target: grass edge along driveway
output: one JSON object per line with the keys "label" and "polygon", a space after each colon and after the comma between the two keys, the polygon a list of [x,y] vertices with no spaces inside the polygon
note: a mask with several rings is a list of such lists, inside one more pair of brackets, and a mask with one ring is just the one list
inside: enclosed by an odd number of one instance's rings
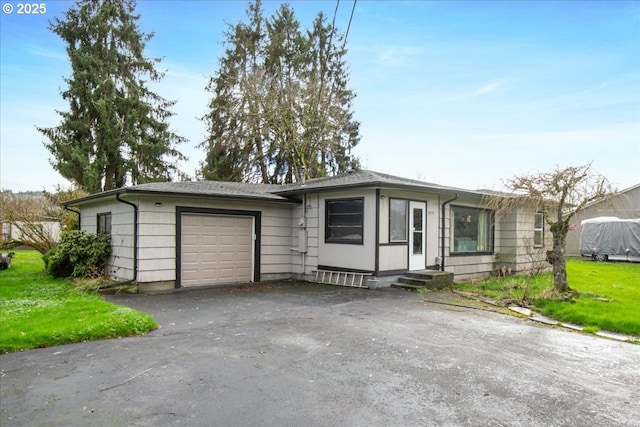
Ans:
{"label": "grass edge along driveway", "polygon": [[604,262],[595,262],[571,257],[567,262],[567,271],[570,287],[578,293],[569,300],[554,298],[551,292],[553,288],[553,278],[550,272],[534,276],[514,276],[491,278],[472,283],[457,284],[455,289],[486,296],[495,300],[532,306],[538,311],[559,321],[577,324],[585,327],[584,331],[594,333],[600,329],[640,337],[640,312],[637,305],[640,300],[640,263]]}
{"label": "grass edge along driveway", "polygon": [[79,291],[69,280],[54,279],[46,274],[41,256],[36,250],[17,250],[11,267],[0,272],[0,354],[28,349],[78,342],[136,335],[140,335],[157,328],[157,323],[150,315],[107,302],[100,295]]}

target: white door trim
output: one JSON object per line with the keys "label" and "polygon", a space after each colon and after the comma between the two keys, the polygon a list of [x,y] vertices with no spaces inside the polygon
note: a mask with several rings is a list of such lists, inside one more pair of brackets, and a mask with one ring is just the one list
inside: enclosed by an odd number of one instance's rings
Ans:
{"label": "white door trim", "polygon": [[426,202],[422,202],[410,201],[409,206],[409,230],[408,228],[409,242],[408,248],[409,254],[409,270],[421,270],[425,269],[426,251]]}

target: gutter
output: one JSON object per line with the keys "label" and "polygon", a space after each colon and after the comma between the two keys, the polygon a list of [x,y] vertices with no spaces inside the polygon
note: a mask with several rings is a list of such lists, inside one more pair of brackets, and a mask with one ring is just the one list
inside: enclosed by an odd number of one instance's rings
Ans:
{"label": "gutter", "polygon": [[445,271],[445,229],[446,225],[445,214],[445,209],[446,205],[458,199],[458,193],[456,193],[454,197],[442,203],[441,208],[442,215],[441,234],[441,256],[440,271]]}
{"label": "gutter", "polygon": [[69,208],[65,203],[64,208],[65,210],[76,214],[78,218],[78,230],[81,230],[81,214],[79,211]]}
{"label": "gutter", "polygon": [[259,201],[275,203],[294,204],[300,204],[300,201],[292,199],[273,193],[267,193],[276,196],[280,198],[269,197],[258,194],[236,194],[210,193],[179,191],[163,191],[157,190],[137,189],[133,187],[122,188],[98,193],[69,201],[67,204],[77,204],[102,198],[125,194],[163,196],[192,197],[208,199],[214,198],[243,201]]}

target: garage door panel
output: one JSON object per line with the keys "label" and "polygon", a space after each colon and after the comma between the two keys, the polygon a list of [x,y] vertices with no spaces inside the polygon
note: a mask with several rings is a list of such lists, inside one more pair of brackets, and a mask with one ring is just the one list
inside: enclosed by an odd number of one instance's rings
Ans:
{"label": "garage door panel", "polygon": [[182,242],[183,246],[195,246],[199,244],[198,238],[197,234],[187,234],[183,233],[183,238]]}
{"label": "garage door panel", "polygon": [[248,235],[246,236],[241,236],[236,239],[236,244],[241,245],[243,245],[247,247],[250,247],[252,243],[252,236]]}
{"label": "garage door panel", "polygon": [[203,229],[203,233],[201,237],[200,235],[200,243],[203,245],[214,247],[218,245],[220,243],[219,238],[220,237],[212,235],[204,234],[208,231]]}
{"label": "garage door panel", "polygon": [[183,215],[182,218],[182,222],[183,228],[191,226],[195,226],[199,225],[200,221],[200,217],[196,215]]}
{"label": "garage door panel", "polygon": [[235,246],[236,244],[236,240],[237,240],[236,236],[222,235],[223,236],[219,236],[219,240],[218,241],[219,245],[223,247],[226,246]]}
{"label": "garage door panel", "polygon": [[221,252],[219,258],[219,259],[221,263],[228,262],[235,262],[236,258],[236,254],[231,252]]}
{"label": "garage door panel", "polygon": [[185,281],[192,281],[197,280],[200,274],[199,272],[191,270],[187,270],[189,271],[183,271],[182,274],[182,280]]}
{"label": "garage door panel", "polygon": [[183,252],[182,262],[185,264],[191,263],[195,263],[199,262],[200,258],[199,254],[188,251]]}
{"label": "garage door panel", "polygon": [[225,216],[205,214],[192,214],[186,213],[182,215],[181,280],[182,287],[196,286],[220,283],[246,282],[252,280],[253,271],[253,217],[239,216]]}

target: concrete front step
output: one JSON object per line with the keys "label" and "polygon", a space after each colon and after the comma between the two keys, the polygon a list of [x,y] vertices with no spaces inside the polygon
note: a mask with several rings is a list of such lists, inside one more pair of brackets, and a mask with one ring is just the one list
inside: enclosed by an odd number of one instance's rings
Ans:
{"label": "concrete front step", "polygon": [[436,271],[425,270],[425,271],[408,272],[403,276],[398,278],[396,282],[392,283],[390,287],[416,290],[424,288],[431,289],[437,289],[446,287],[453,284],[453,273]]}
{"label": "concrete front step", "polygon": [[391,283],[390,287],[395,288],[408,290],[412,290],[416,291],[421,289],[425,289],[428,287],[426,286],[408,284],[404,283],[394,282],[395,283]]}
{"label": "concrete front step", "polygon": [[418,271],[408,272],[404,275],[405,277],[423,279],[427,279],[431,280],[435,282],[446,284],[453,284],[453,280],[454,274],[450,272],[446,272],[431,270],[427,270],[423,271]]}
{"label": "concrete front step", "polygon": [[399,277],[397,280],[398,283],[403,284],[413,285],[417,286],[426,287],[430,284],[433,283],[432,279],[426,278],[418,278],[403,276],[404,277]]}

